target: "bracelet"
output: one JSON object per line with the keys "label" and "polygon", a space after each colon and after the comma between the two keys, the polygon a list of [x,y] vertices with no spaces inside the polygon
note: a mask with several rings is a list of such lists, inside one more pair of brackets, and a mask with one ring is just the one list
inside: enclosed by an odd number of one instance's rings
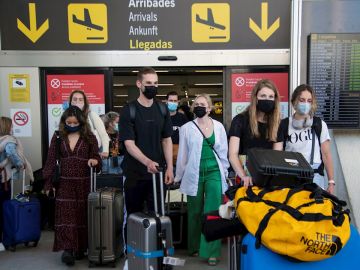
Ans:
{"label": "bracelet", "polygon": [[331,180],[328,181],[328,185],[329,184],[335,185],[335,181],[331,179]]}

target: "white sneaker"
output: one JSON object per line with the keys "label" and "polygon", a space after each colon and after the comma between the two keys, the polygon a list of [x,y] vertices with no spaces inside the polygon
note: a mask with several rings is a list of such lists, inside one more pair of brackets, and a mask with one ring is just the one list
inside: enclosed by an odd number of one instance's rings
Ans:
{"label": "white sneaker", "polygon": [[5,251],[5,249],[4,245],[0,242],[0,252],[3,251]]}
{"label": "white sneaker", "polygon": [[128,259],[126,259],[124,263],[124,265],[123,270],[128,270]]}

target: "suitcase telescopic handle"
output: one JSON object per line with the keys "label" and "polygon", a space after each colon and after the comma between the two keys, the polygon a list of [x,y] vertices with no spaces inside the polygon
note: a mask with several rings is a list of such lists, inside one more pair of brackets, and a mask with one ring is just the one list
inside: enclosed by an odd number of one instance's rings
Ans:
{"label": "suitcase telescopic handle", "polygon": [[[11,185],[11,199],[14,199],[14,178],[15,172],[19,172],[20,175],[21,171],[21,170],[13,169],[11,171],[12,176],[11,174],[11,181],[10,179]],[[25,169],[22,170],[23,171],[22,182],[22,194],[26,193],[25,192],[25,178],[26,174],[25,173]]]}
{"label": "suitcase telescopic handle", "polygon": [[158,208],[158,204],[156,178],[156,174],[152,174],[153,190],[154,202],[154,206],[155,214],[157,215],[164,216],[165,214],[164,194],[163,181],[163,169],[159,167],[158,169],[159,173],[159,177],[160,195],[161,213],[159,213]]}
{"label": "suitcase telescopic handle", "polygon": [[96,192],[96,170],[93,169],[95,168],[91,166],[90,168],[90,172],[91,176],[90,174],[91,186],[91,192]]}

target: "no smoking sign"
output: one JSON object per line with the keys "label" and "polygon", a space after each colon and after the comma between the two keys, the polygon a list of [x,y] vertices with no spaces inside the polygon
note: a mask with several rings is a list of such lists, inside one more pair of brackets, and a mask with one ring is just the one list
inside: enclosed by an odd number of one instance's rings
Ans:
{"label": "no smoking sign", "polygon": [[13,131],[15,136],[20,137],[31,137],[32,135],[31,113],[30,109],[11,109],[11,116],[13,123]]}

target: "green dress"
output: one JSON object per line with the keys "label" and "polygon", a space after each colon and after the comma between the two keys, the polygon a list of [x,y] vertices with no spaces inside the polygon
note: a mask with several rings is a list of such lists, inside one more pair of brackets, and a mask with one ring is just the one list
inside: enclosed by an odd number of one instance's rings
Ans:
{"label": "green dress", "polygon": [[[190,255],[199,252],[199,256],[205,258],[216,257],[220,257],[221,253],[221,240],[207,242],[201,232],[201,221],[203,214],[211,211],[218,210],[218,209],[222,202],[222,193],[221,176],[214,152],[205,139],[203,140],[200,164],[200,171],[197,195],[195,196],[187,196],[188,208],[188,251]],[[208,140],[214,146],[215,141],[214,131]]]}

